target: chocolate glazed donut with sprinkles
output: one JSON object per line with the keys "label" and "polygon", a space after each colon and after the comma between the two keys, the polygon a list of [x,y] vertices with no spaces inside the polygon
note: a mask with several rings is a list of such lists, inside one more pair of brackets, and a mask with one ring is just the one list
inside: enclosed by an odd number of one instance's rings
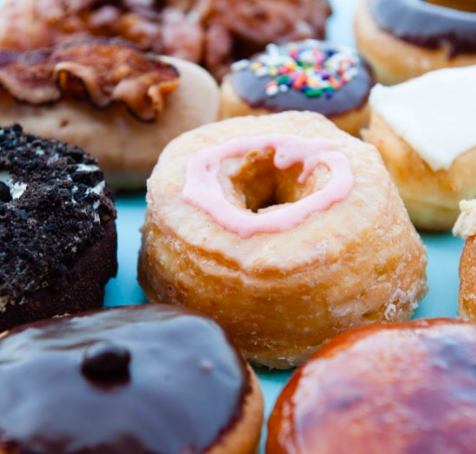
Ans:
{"label": "chocolate glazed donut with sprinkles", "polygon": [[318,112],[324,115],[333,121],[338,127],[354,135],[358,135],[361,128],[367,124],[369,116],[367,102],[370,90],[374,83],[373,75],[367,63],[352,48],[315,40],[289,43],[280,46],[272,44],[268,46],[265,52],[258,54],[249,60],[241,60],[233,64],[230,72],[225,78],[221,88],[221,114],[223,118],[247,115],[260,115],[290,110]]}

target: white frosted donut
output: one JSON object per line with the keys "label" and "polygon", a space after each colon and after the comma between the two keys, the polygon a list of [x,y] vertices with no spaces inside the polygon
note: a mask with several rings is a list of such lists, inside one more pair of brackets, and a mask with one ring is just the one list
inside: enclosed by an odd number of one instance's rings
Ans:
{"label": "white frosted donut", "polygon": [[476,132],[473,122],[476,111],[476,66],[461,68],[448,68],[428,73],[420,77],[391,87],[377,86],[373,88],[370,96],[371,120],[368,128],[362,131],[362,138],[378,148],[408,210],[413,223],[418,228],[432,230],[451,230],[459,214],[459,202],[463,199],[473,199],[476,195],[476,183],[474,177],[476,170]]}
{"label": "white frosted donut", "polygon": [[376,149],[344,133],[319,114],[307,112],[287,112],[268,116],[236,118],[208,125],[182,135],[165,149],[148,183],[148,208],[139,263],[139,279],[148,297],[156,301],[189,306],[214,317],[227,329],[247,357],[255,363],[282,369],[300,364],[324,341],[347,328],[382,321],[407,320],[426,291],[426,253]]}

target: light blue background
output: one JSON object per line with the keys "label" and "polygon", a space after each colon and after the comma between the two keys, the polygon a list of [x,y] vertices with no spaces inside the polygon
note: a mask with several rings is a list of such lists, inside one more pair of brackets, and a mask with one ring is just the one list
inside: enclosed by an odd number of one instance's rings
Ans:
{"label": "light blue background", "polygon": [[[106,305],[123,305],[144,302],[145,298],[137,283],[136,273],[138,251],[140,246],[140,228],[144,221],[145,205],[145,197],[143,193],[129,196],[118,196],[117,201],[118,210],[119,258],[119,276],[108,284],[106,295]],[[463,242],[449,234],[423,234],[423,240],[428,250],[429,264],[427,269],[430,291],[418,309],[415,318],[446,316],[455,317],[457,313],[458,269],[460,255]],[[354,44],[352,24],[353,16],[357,0],[336,0],[332,2],[334,9],[334,14],[329,23],[328,34],[330,40],[337,43],[348,44]],[[290,376],[290,372],[276,372],[258,371],[259,377],[266,403],[266,414],[268,415],[280,390]]]}

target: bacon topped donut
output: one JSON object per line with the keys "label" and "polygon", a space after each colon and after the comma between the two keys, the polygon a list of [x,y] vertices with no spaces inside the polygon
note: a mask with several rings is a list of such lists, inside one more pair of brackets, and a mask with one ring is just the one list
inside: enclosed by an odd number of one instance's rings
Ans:
{"label": "bacon topped donut", "polygon": [[108,178],[116,186],[141,186],[149,175],[163,147],[179,134],[216,119],[218,113],[219,93],[217,84],[205,70],[192,63],[172,57],[157,57],[146,53],[133,44],[119,39],[89,38],[84,40],[21,53],[8,50],[0,51],[0,124],[20,123],[27,132],[80,146],[98,159]]}
{"label": "bacon topped donut", "polygon": [[172,66],[150,58],[128,43],[119,41],[91,40],[21,54],[13,51],[0,51],[0,83],[9,94],[18,101],[34,105],[50,104],[56,102],[69,95],[75,98],[88,98],[94,107],[104,108],[115,102],[123,102],[130,112],[142,121],[154,121],[164,109],[164,97],[179,86],[179,72]]}
{"label": "bacon topped donut", "polygon": [[22,51],[44,46],[51,46],[64,41],[89,36],[121,37],[137,44],[143,49],[187,59],[205,65],[218,79],[226,72],[230,63],[264,49],[266,44],[308,38],[323,38],[325,33],[325,21],[331,10],[327,0],[169,0],[162,1],[145,0],[77,0],[73,2],[65,0],[6,0],[0,8],[0,48]]}

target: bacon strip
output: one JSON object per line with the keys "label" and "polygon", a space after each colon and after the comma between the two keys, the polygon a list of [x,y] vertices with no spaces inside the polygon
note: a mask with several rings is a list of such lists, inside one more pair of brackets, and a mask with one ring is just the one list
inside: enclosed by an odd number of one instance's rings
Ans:
{"label": "bacon strip", "polygon": [[11,51],[0,51],[0,85],[17,101],[33,105],[42,105],[55,103],[67,97],[81,100],[88,99],[93,106],[103,109],[114,103],[123,103],[137,119],[147,122],[156,120],[164,110],[164,98],[179,86],[179,73],[174,67],[151,58],[131,44],[119,40],[91,39],[77,43],[71,43],[51,48],[28,52],[23,54]]}
{"label": "bacon strip", "polygon": [[326,19],[332,11],[327,0],[24,0],[0,0],[0,48],[15,50],[26,50],[53,45],[90,36],[119,37],[135,43],[143,50],[184,58],[203,65],[219,80],[228,70],[230,63],[263,50],[266,44],[271,42],[280,43],[308,38],[324,38]]}

